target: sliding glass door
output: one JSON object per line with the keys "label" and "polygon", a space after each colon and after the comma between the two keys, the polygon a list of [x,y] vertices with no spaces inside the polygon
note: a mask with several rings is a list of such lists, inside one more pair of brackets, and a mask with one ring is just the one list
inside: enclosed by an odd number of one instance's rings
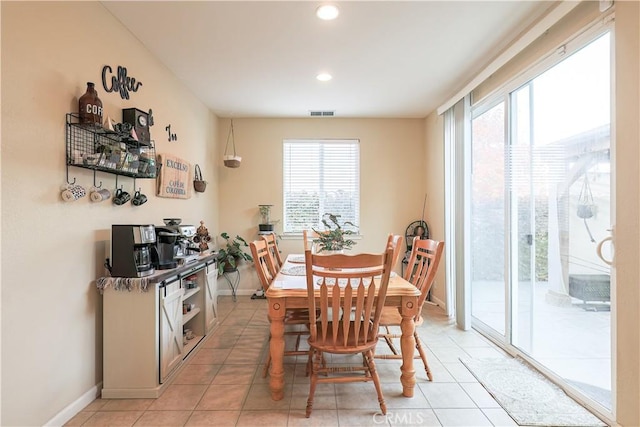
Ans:
{"label": "sliding glass door", "polygon": [[504,95],[501,100],[478,106],[472,113],[469,228],[471,250],[468,265],[471,281],[471,311],[474,325],[504,340],[505,344],[603,407],[611,410],[611,273],[609,265],[598,256],[598,243],[608,237],[611,221],[613,163],[611,157],[610,34],[604,33]]}
{"label": "sliding glass door", "polygon": [[487,110],[475,110],[471,128],[472,140],[471,150],[470,205],[470,226],[469,235],[470,249],[471,313],[474,318],[484,323],[503,337],[505,333],[506,294],[505,281],[505,174],[505,103],[501,101],[491,105]]}

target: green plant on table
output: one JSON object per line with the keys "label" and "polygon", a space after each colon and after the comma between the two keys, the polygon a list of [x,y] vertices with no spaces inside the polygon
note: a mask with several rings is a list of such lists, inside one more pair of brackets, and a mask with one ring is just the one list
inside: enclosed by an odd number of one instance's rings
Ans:
{"label": "green plant on table", "polygon": [[344,228],[347,226],[357,229],[356,225],[349,221],[345,221],[341,225],[339,220],[341,215],[325,213],[322,218],[322,223],[324,224],[325,230],[317,230],[313,228],[312,229],[318,236],[312,242],[318,245],[318,252],[327,251],[341,251],[345,249],[350,249],[357,243],[347,237],[356,234],[356,231],[350,228]]}
{"label": "green plant on table", "polygon": [[252,262],[253,260],[252,256],[248,253],[244,252],[244,248],[249,246],[245,239],[238,235],[235,238],[231,239],[228,233],[224,232],[219,235],[225,240],[225,246],[219,249],[217,257],[219,274],[222,274],[225,270],[230,271],[236,270],[239,259]]}

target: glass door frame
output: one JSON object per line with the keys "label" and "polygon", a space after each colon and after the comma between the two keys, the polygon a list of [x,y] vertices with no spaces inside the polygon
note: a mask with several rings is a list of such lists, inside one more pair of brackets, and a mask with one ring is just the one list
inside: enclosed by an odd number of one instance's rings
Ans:
{"label": "glass door frame", "polygon": [[[510,283],[511,279],[510,261],[505,263],[504,270],[505,314],[504,323],[505,331],[504,336],[471,313],[469,309],[471,326],[481,332],[512,355],[516,349],[511,346],[511,329],[512,295]],[[500,93],[486,99],[470,108],[469,122],[487,112],[502,102],[504,106],[504,122],[503,127],[505,146],[505,152],[504,161],[507,162],[507,144],[510,139],[509,114],[511,106],[509,95]],[[505,216],[504,220],[505,236],[511,236],[510,221],[511,213],[507,183],[505,182],[505,189],[504,198],[505,202],[504,211]],[[465,270],[466,281],[470,293],[472,283],[470,262],[471,257],[469,248],[464,259],[468,260]],[[465,199],[465,217],[470,219],[471,211],[471,192],[467,191]],[[503,251],[505,261],[510,259],[510,238],[505,238]],[[471,130],[466,146],[469,160],[468,165],[470,171],[472,161],[471,157],[472,134]],[[465,235],[469,236],[466,247],[471,247],[470,237],[471,233],[469,220],[465,221],[466,228]],[[465,181],[470,189],[471,187],[470,174],[465,173]],[[470,306],[471,294],[464,296]]]}
{"label": "glass door frame", "polygon": [[[569,395],[595,412],[609,422],[615,422],[616,402],[616,325],[617,318],[615,307],[615,269],[612,265],[611,278],[611,340],[610,344],[611,358],[611,383],[612,409],[606,408],[572,387],[564,385],[562,378],[520,350],[512,344],[512,322],[514,298],[511,283],[514,272],[513,263],[518,261],[511,254],[512,237],[505,240],[505,335],[501,334],[471,314],[471,284],[469,244],[470,228],[470,179],[466,169],[464,176],[464,189],[456,188],[464,191],[464,219],[465,250],[462,260],[458,259],[454,263],[462,262],[464,266],[464,297],[462,301],[469,316],[465,322],[513,356],[519,356],[526,360],[548,377],[562,387]],[[610,32],[611,80],[610,102],[611,106],[610,131],[612,170],[615,170],[615,88],[614,84],[615,68],[614,58],[615,52],[615,42],[614,13],[612,12],[586,27],[585,30],[545,57],[480,101],[468,107],[465,121],[469,127],[472,120],[501,102],[505,102],[505,151],[511,141],[512,128],[509,123],[512,111],[511,94],[531,80],[562,61],[565,56],[576,52],[607,32]],[[512,201],[509,192],[509,185],[505,182],[505,236],[512,236]],[[615,212],[616,202],[615,179],[611,181],[611,225],[615,230]],[[466,157],[465,168],[469,168],[471,164],[471,132],[466,133],[464,155]]]}

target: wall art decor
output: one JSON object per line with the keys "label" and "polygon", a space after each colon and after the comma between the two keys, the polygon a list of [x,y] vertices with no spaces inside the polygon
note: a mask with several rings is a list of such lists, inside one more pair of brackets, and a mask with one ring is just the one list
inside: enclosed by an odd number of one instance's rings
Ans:
{"label": "wall art decor", "polygon": [[173,133],[171,133],[171,126],[170,124],[164,128],[167,131],[168,135],[168,141],[177,141],[177,134]]}
{"label": "wall art decor", "polygon": [[193,175],[191,164],[184,160],[169,154],[158,154],[158,160],[161,165],[158,183],[158,189],[157,193],[158,197],[170,198],[187,199],[191,198],[191,191],[192,187]]}
{"label": "wall art decor", "polygon": [[136,81],[135,77],[129,77],[128,72],[126,67],[120,66],[117,67],[117,72],[114,76],[112,66],[105,65],[102,70],[102,81],[104,89],[107,93],[114,92],[119,92],[122,99],[130,99],[129,92],[137,92],[139,88],[143,85],[142,82]]}

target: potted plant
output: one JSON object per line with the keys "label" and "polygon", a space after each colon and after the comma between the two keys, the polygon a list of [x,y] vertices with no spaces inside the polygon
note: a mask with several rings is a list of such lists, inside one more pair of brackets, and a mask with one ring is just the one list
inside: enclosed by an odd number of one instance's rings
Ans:
{"label": "potted plant", "polygon": [[226,231],[219,235],[226,241],[224,248],[220,248],[217,257],[219,274],[221,274],[225,271],[235,271],[237,268],[238,261],[242,259],[246,261],[254,261],[251,255],[244,252],[243,248],[249,246],[243,238],[238,235],[232,240]]}
{"label": "potted plant", "polygon": [[264,232],[270,232],[274,231],[274,225],[278,222],[276,221],[271,222],[270,217],[270,210],[273,205],[268,205],[264,204],[259,206],[259,211],[261,218],[261,223],[259,223],[259,231]]}
{"label": "potted plant", "polygon": [[[317,244],[318,252],[341,252],[345,249],[349,249],[357,243],[345,236],[353,235],[357,232],[353,229],[357,229],[356,225],[349,221],[345,221],[341,225],[338,219],[342,216],[329,213],[325,213],[322,218],[322,222],[325,226],[325,230],[321,231],[311,228],[318,236],[313,242]],[[351,228],[344,228],[345,226],[350,226]]]}

